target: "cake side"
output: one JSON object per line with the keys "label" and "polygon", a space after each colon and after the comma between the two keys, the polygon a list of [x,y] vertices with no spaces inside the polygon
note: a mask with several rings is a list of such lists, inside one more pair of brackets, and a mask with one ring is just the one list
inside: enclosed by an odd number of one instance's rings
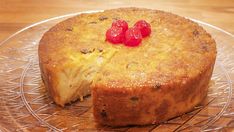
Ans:
{"label": "cake side", "polygon": [[[96,74],[108,61],[116,52],[116,50],[103,50],[101,51],[97,49],[91,49],[92,52],[88,53],[84,53],[87,49],[85,51],[75,52],[67,49],[61,54],[65,57],[58,62],[48,61],[50,62],[42,61],[50,58],[45,54],[41,53],[40,56],[39,63],[41,71],[42,78],[46,88],[47,88],[53,99],[58,105],[63,106],[68,103],[70,103],[79,99],[82,101],[84,96],[91,94],[91,85]],[[41,52],[47,48],[43,48],[43,42],[41,42],[40,51]],[[44,56],[47,59],[43,59]],[[42,39],[45,40],[47,39]]]}
{"label": "cake side", "polygon": [[207,96],[208,86],[212,74],[214,62],[210,67],[207,67],[205,71],[193,78],[182,78],[163,84],[158,83],[152,84],[146,84],[143,86],[136,88],[123,88],[111,89],[108,87],[101,84],[97,84],[92,87],[93,105],[93,109],[95,120],[102,125],[115,126],[139,125],[156,124],[165,121],[174,117],[179,116],[194,109],[194,107],[201,103],[206,96]]}

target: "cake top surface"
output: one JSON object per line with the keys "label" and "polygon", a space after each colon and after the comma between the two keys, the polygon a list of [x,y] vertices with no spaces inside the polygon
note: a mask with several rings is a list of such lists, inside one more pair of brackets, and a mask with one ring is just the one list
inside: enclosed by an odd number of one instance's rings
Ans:
{"label": "cake top surface", "polygon": [[[107,10],[103,12],[88,14],[82,14],[66,20],[58,24],[45,33],[40,42],[39,49],[39,54],[42,62],[50,67],[59,69],[68,67],[81,66],[85,67],[87,63],[92,63],[91,67],[98,65],[102,68],[98,70],[94,80],[97,85],[104,85],[110,87],[127,87],[132,88],[147,85],[151,85],[153,86],[158,83],[167,83],[172,80],[176,81],[180,81],[190,77],[195,77],[201,73],[211,65],[215,59],[216,51],[215,41],[211,37],[204,29],[197,24],[189,20],[170,13],[155,10],[136,8],[121,8],[119,9]],[[150,23],[152,32],[149,37],[144,38],[139,47],[129,47],[122,45],[114,45],[106,41],[105,34],[107,30],[116,19],[122,19],[128,22],[129,26],[133,26],[135,22],[142,19]]]}

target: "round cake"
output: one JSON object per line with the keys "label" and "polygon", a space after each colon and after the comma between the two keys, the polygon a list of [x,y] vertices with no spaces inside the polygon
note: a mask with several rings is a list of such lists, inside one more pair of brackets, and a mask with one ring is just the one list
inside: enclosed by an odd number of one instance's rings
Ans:
{"label": "round cake", "polygon": [[[216,57],[216,47],[215,42],[209,34],[201,27],[197,24],[185,18],[166,12],[155,10],[139,8],[119,8],[96,13],[78,15],[57,24],[44,34],[39,44],[39,62],[43,81],[55,103],[61,106],[79,99],[82,101],[84,96],[91,94],[93,101],[93,115],[98,124],[113,126],[140,125],[159,123],[190,111],[197,105],[207,96],[208,86],[212,73]],[[131,27],[137,20],[146,20],[151,26],[151,32],[150,36],[144,38],[139,46],[135,47],[129,47],[122,44],[113,44],[107,41],[105,35],[112,22],[119,19],[126,20]]]}

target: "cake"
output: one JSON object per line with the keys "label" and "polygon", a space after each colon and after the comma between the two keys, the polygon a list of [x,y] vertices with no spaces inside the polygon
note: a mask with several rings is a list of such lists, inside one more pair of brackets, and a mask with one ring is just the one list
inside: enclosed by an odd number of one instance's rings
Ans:
{"label": "cake", "polygon": [[[188,19],[169,13],[163,11],[140,8],[119,8],[96,13],[86,14],[81,14],[58,23],[44,34],[39,44],[39,62],[43,81],[54,102],[62,107],[77,100],[82,101],[84,96],[92,94],[93,102],[93,112],[95,120],[98,124],[112,126],[141,125],[153,124],[162,122],[190,111],[204,99],[207,95],[209,81],[210,81],[216,57],[216,46],[213,38],[202,27]],[[128,47],[121,44],[112,44],[106,40],[105,34],[112,22],[119,19],[125,19],[131,27],[137,21],[141,19],[145,20],[150,23],[152,30],[150,36],[144,38],[139,46],[135,47]]]}

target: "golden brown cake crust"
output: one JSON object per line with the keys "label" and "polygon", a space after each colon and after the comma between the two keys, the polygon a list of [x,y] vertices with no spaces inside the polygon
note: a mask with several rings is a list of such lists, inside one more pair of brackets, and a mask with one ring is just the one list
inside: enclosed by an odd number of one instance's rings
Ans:
{"label": "golden brown cake crust", "polygon": [[[121,8],[119,9],[107,10],[103,12],[90,14],[82,14],[62,22],[51,28],[42,38],[39,45],[39,59],[42,77],[46,86],[55,102],[61,106],[77,99],[75,94],[65,98],[62,97],[63,93],[60,89],[61,80],[59,75],[67,69],[70,69],[78,63],[72,59],[82,56],[85,48],[85,55],[92,54],[93,50],[98,50],[106,52],[113,51],[112,57],[107,57],[105,65],[103,64],[95,76],[91,86],[92,89],[94,116],[97,122],[101,124],[114,126],[137,125],[151,124],[161,122],[189,111],[195,106],[201,102],[207,94],[208,83],[211,77],[216,56],[216,49],[215,42],[205,30],[197,24],[189,20],[170,13],[154,10],[138,8]],[[131,27],[138,20],[143,19],[151,24],[152,30],[150,37],[144,38],[140,46],[133,48],[126,47],[122,45],[113,45],[105,41],[105,32],[110,27],[112,22],[117,19],[125,19]],[[66,89],[67,92],[72,89]],[[73,94],[69,92],[67,95]]]}
{"label": "golden brown cake crust", "polygon": [[156,124],[165,121],[169,119],[183,114],[191,110],[205,98],[207,94],[208,83],[209,83],[213,68],[213,66],[209,69],[195,78],[189,78],[179,82],[173,81],[163,84],[155,84],[155,86],[147,86],[135,89],[130,90],[125,88],[120,88],[113,90],[104,86],[100,85],[96,85],[93,89],[93,101],[94,115],[97,121],[101,124],[112,126],[140,125],[152,124]]}

